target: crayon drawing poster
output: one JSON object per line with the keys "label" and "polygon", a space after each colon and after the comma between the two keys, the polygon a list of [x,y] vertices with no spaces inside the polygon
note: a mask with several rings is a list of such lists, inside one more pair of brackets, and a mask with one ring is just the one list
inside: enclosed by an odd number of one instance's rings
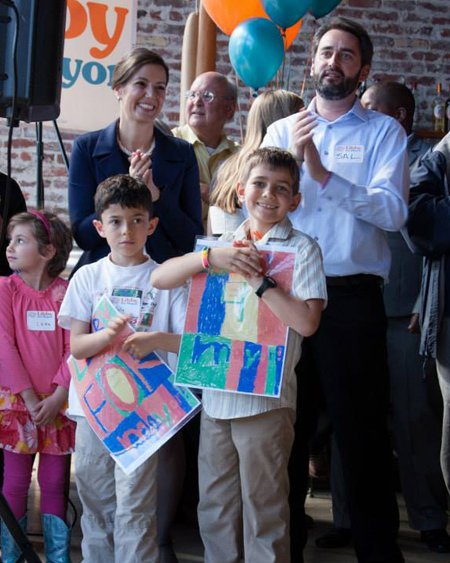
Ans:
{"label": "crayon drawing poster", "polygon": [[[280,395],[287,339],[288,329],[255,294],[254,290],[240,275],[211,271],[194,275],[191,286],[184,331],[181,344],[175,382],[180,385],[275,397]],[[295,263],[295,253],[287,247],[258,246],[264,257],[266,274],[274,278],[280,287],[290,293]],[[207,246],[227,246],[231,243],[206,240],[197,242],[197,249]]]}
{"label": "crayon drawing poster", "polygon": [[[153,352],[139,361],[121,349],[123,340],[134,331],[128,326],[123,332],[124,338],[102,353],[87,360],[77,360],[70,355],[68,362],[74,384],[84,412],[91,427],[124,471],[129,474],[154,453],[193,417],[200,409],[200,404],[196,397],[187,389],[175,386],[173,374],[166,364]],[[94,311],[92,324],[95,331],[103,329],[118,312],[107,297],[103,297]]]}

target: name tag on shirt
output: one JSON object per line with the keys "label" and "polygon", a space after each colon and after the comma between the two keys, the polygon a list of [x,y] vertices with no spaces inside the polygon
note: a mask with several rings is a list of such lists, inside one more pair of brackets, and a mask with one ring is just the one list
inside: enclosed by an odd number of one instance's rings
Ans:
{"label": "name tag on shirt", "polygon": [[119,312],[125,315],[129,315],[135,320],[140,318],[141,299],[140,297],[136,297],[124,295],[113,295],[109,298]]}
{"label": "name tag on shirt", "polygon": [[55,319],[55,311],[27,311],[27,326],[28,330],[33,331],[54,331],[56,326]]}
{"label": "name tag on shirt", "polygon": [[338,162],[343,163],[347,162],[352,163],[362,163],[364,159],[364,145],[336,145],[334,153],[334,159]]}

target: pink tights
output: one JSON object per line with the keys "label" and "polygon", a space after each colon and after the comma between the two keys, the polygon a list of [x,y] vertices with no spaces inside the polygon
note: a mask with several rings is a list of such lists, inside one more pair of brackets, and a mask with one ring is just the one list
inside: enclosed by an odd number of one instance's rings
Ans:
{"label": "pink tights", "polygon": [[[41,495],[40,508],[41,514],[54,514],[65,521],[65,511],[64,488],[67,456],[60,455],[39,454],[38,479]],[[31,479],[34,455],[26,454],[19,454],[4,450],[4,480],[2,492],[15,516],[19,520],[25,515],[27,508],[27,500]]]}

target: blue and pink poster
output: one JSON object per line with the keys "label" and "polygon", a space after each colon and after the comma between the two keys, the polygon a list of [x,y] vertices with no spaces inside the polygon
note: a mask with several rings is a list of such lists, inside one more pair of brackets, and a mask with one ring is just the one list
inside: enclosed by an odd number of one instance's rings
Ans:
{"label": "blue and pink poster", "polygon": [[[175,385],[173,374],[167,365],[153,352],[140,361],[121,349],[123,341],[134,331],[129,325],[123,332],[123,338],[101,354],[86,360],[77,360],[71,355],[67,362],[84,412],[91,427],[124,471],[129,474],[154,453],[191,419],[201,408],[199,401],[189,390]],[[93,313],[93,330],[102,330],[118,312],[107,297],[103,297]]]}

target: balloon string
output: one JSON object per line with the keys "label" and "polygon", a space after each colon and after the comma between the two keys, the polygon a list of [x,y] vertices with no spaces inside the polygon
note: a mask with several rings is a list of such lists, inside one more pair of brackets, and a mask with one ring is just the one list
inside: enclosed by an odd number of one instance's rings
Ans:
{"label": "balloon string", "polygon": [[308,68],[309,68],[311,62],[311,58],[309,57],[308,56],[305,66],[305,70],[301,88],[300,92],[300,96],[303,100],[304,97],[304,94],[308,72]]}
{"label": "balloon string", "polygon": [[291,65],[292,59],[292,53],[290,52],[291,53],[286,53],[285,55],[288,61],[286,64],[287,70],[285,70],[286,75],[284,79],[284,89],[289,90],[290,88]]}
{"label": "balloon string", "polygon": [[281,69],[281,86],[283,89],[284,85],[285,64],[286,60],[287,40],[286,33],[286,28],[285,28],[281,30],[281,34],[283,38],[284,50],[283,61]]}
{"label": "balloon string", "polygon": [[[243,121],[243,116],[239,96],[237,98],[237,104],[238,122],[240,134],[240,144],[242,145],[244,142]],[[237,91],[238,89],[238,77],[236,73],[234,73],[234,78]]]}
{"label": "balloon string", "polygon": [[[308,55],[306,62],[305,67],[304,75],[301,88],[300,95],[301,98],[304,98],[304,94],[306,86],[306,82],[309,74],[309,70],[312,65],[312,60],[311,55]],[[317,25],[317,20],[314,20],[314,23],[313,28],[311,32],[311,35],[309,44],[312,45],[312,43]]]}

